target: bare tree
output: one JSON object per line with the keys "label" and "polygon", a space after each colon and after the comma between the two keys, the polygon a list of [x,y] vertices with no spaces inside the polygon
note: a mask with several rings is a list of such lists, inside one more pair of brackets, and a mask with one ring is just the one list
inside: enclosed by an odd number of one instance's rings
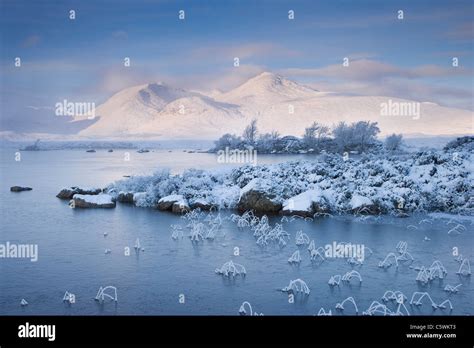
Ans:
{"label": "bare tree", "polygon": [[329,127],[323,125],[319,125],[319,127],[316,131],[317,145],[319,146],[322,140],[328,137],[329,133]]}
{"label": "bare tree", "polygon": [[365,150],[367,146],[375,141],[376,135],[381,131],[378,127],[376,122],[360,121],[349,125],[344,122],[341,122],[333,128],[333,133],[334,139],[340,150],[346,150],[350,148],[360,148],[361,150]]}
{"label": "bare tree", "polygon": [[384,145],[385,149],[390,150],[388,151],[393,151],[398,150],[402,143],[402,135],[400,134],[392,134],[385,139]]}
{"label": "bare tree", "polygon": [[303,143],[308,147],[312,147],[315,145],[316,141],[316,133],[318,129],[319,126],[318,125],[316,122],[312,122],[314,123],[309,127],[305,128],[305,131],[303,135]]}
{"label": "bare tree", "polygon": [[250,123],[245,129],[242,136],[245,142],[246,142],[250,145],[254,145],[256,140],[258,131],[257,130],[257,120],[255,119],[253,119]]}
{"label": "bare tree", "polygon": [[303,136],[303,142],[309,147],[319,146],[322,139],[326,137],[329,133],[329,127],[323,125],[316,122],[312,122],[314,123],[309,127],[305,128],[305,132]]}

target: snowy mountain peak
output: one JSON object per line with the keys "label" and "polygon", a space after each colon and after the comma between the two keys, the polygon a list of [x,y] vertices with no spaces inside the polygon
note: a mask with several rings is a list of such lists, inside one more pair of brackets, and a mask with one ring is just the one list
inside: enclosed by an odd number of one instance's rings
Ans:
{"label": "snowy mountain peak", "polygon": [[246,100],[252,99],[252,102],[260,104],[263,103],[270,104],[286,100],[315,97],[318,95],[318,91],[287,79],[280,75],[268,72],[264,72],[250,79],[236,88],[220,96],[220,99],[227,102],[236,103],[240,103]]}
{"label": "snowy mountain peak", "polygon": [[[352,122],[363,120],[378,122],[382,136],[393,133],[412,134],[418,133],[428,135],[471,134],[473,113],[465,110],[447,108],[428,103],[421,103],[418,117],[400,116],[384,116],[381,112],[381,106],[389,100],[398,103],[406,103],[414,101],[378,96],[347,96],[327,95],[273,73],[265,72],[251,78],[241,85],[225,93],[189,91],[162,83],[152,83],[128,88],[115,94],[96,109],[97,121],[81,131],[80,135],[89,137],[138,136],[154,136],[170,139],[176,138],[189,139],[215,139],[225,133],[240,134],[251,119],[257,118],[259,131],[263,133],[275,130],[284,135],[293,135],[300,136],[309,125],[315,121],[330,126],[341,121]],[[450,120],[449,132],[446,128],[446,119]]]}
{"label": "snowy mountain peak", "polygon": [[156,106],[161,105],[164,103],[168,103],[174,100],[191,95],[191,93],[183,89],[179,88],[175,88],[161,82],[157,83],[151,83],[146,85],[138,91],[138,95],[141,101],[147,104],[151,104]]}

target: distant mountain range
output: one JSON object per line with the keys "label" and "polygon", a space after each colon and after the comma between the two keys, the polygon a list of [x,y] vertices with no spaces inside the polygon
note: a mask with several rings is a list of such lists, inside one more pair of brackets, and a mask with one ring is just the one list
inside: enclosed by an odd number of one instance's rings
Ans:
{"label": "distant mountain range", "polygon": [[[411,111],[410,115],[397,115],[397,107],[415,107],[414,101],[382,96],[344,96],[321,92],[297,83],[276,74],[264,72],[228,92],[213,91],[209,93],[184,90],[161,83],[155,83],[127,88],[115,94],[96,109],[96,121],[79,132],[79,136],[89,138],[127,137],[134,138],[178,139],[215,139],[225,133],[240,134],[248,123],[255,117],[260,132],[278,131],[282,135],[302,135],[305,127],[316,121],[330,126],[341,121],[352,122],[362,120],[377,121],[383,135],[396,133],[431,136],[473,134],[474,113],[467,110],[443,107],[433,103],[419,103],[419,114],[412,114],[416,108]],[[387,114],[387,107],[392,111],[392,115]],[[73,122],[84,119],[77,116]]]}

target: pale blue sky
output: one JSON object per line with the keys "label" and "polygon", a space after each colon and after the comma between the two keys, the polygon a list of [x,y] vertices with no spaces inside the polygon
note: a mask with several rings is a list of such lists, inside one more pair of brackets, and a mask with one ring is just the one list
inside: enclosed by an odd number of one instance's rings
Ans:
{"label": "pale blue sky", "polygon": [[[116,1],[47,1],[1,0],[0,45],[2,121],[0,130],[48,130],[49,125],[46,121],[52,112],[49,108],[62,99],[101,102],[118,90],[132,85],[161,80],[177,86],[198,89],[229,89],[264,70],[272,71],[319,89],[351,94],[385,95],[437,102],[443,105],[473,109],[473,28],[474,2],[470,0],[404,0],[262,1],[243,0],[239,1],[162,1],[156,0]],[[350,69],[341,69],[343,57],[350,57]],[[14,68],[14,57],[22,57],[22,68]],[[132,67],[123,67],[123,57],[131,57]],[[178,12],[182,8],[187,16],[184,21],[178,20]],[[460,66],[454,69],[451,64],[453,57],[458,57]],[[240,68],[233,67],[233,57],[240,57]],[[76,10],[76,20],[68,19],[70,9]],[[288,20],[288,10],[295,10],[295,20]],[[397,12],[404,10],[404,21],[397,20]]]}

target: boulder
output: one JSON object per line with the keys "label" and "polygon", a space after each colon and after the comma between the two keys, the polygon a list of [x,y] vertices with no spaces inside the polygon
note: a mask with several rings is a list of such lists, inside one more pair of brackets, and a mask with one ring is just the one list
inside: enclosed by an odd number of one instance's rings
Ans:
{"label": "boulder", "polygon": [[70,202],[70,206],[74,208],[115,208],[116,203],[112,196],[105,194],[91,195],[79,194],[75,194]]}
{"label": "boulder", "polygon": [[[189,209],[189,205],[188,204],[182,195],[168,195],[170,196],[163,197],[159,199],[157,206],[156,206],[158,210],[166,211],[167,210],[172,210],[175,203],[178,203],[178,208],[180,204],[184,206],[186,205]],[[175,208],[175,210],[180,210],[177,208]]]}
{"label": "boulder", "polygon": [[64,199],[72,199],[75,194],[88,195],[97,195],[102,192],[102,189],[98,188],[81,188],[73,186],[74,187],[67,188],[63,188],[56,196],[57,198]]}
{"label": "boulder", "polygon": [[277,199],[276,195],[272,193],[268,192],[268,188],[260,187],[259,182],[254,179],[245,186],[241,191],[241,195],[238,203],[237,208],[239,212],[243,212],[252,210],[258,213],[278,213],[282,208],[282,204]]}
{"label": "boulder", "polygon": [[353,214],[374,215],[380,214],[381,210],[379,206],[374,203],[371,199],[360,195],[354,194],[351,199],[349,203],[350,207],[351,207],[351,211]]}
{"label": "boulder", "polygon": [[174,213],[176,213],[180,214],[189,212],[191,210],[190,207],[187,202],[183,200],[175,203],[173,203],[171,211]]}
{"label": "boulder", "polygon": [[212,209],[213,207],[213,205],[204,199],[202,198],[197,198],[190,201],[190,208],[193,209],[200,209],[203,211],[208,211]]}
{"label": "boulder", "polygon": [[15,192],[30,191],[33,189],[29,187],[16,186],[12,186],[10,189],[11,192]]}
{"label": "boulder", "polygon": [[312,217],[316,213],[329,213],[330,209],[327,201],[322,195],[321,191],[318,189],[312,189],[290,198],[283,203],[283,207],[280,213],[283,215],[295,215],[305,217]]}
{"label": "boulder", "polygon": [[125,192],[121,191],[117,196],[117,201],[121,203],[128,203],[133,204],[134,202],[134,193],[132,192]]}

